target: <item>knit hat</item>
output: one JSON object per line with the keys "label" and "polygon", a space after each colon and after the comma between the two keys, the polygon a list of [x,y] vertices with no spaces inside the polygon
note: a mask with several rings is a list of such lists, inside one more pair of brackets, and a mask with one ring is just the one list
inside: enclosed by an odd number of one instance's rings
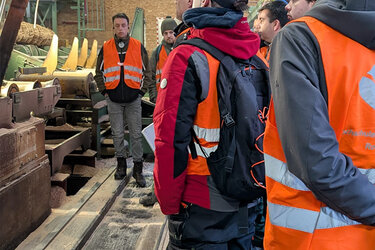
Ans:
{"label": "knit hat", "polygon": [[237,1],[235,0],[212,0],[215,2],[219,4],[220,6],[231,9],[235,6],[232,5]]}
{"label": "knit hat", "polygon": [[161,25],[161,33],[163,34],[165,31],[170,30],[174,30],[177,26],[177,24],[174,19],[171,18],[171,16],[167,16],[165,20],[164,19]]}

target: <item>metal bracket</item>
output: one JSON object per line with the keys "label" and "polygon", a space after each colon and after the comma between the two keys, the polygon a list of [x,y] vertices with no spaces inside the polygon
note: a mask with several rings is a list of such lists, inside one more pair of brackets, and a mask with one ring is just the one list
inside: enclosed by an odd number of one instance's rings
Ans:
{"label": "metal bracket", "polygon": [[15,122],[21,122],[26,120],[30,118],[31,111],[35,116],[40,116],[45,115],[51,112],[59,99],[61,95],[60,85],[52,85],[54,86],[47,87],[40,89],[34,89],[29,91],[19,92],[13,94],[13,110],[12,114]]}

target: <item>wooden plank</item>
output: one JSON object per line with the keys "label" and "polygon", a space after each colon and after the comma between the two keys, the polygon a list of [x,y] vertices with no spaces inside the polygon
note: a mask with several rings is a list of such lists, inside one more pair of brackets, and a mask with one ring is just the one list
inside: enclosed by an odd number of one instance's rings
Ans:
{"label": "wooden plank", "polygon": [[66,164],[72,164],[77,165],[75,164],[87,165],[93,167],[95,167],[95,156],[97,153],[97,152],[90,149],[87,150],[81,153],[77,152],[73,152],[64,157],[64,159],[63,163]]}
{"label": "wooden plank", "polygon": [[87,202],[64,228],[52,241],[47,247],[46,249],[80,249],[86,242],[90,236],[112,205],[118,195],[129,181],[131,174],[130,172],[123,181],[116,181],[112,176],[106,180],[101,187]]}
{"label": "wooden plank", "polygon": [[163,224],[159,223],[160,224],[152,224],[145,226],[145,227],[142,231],[135,246],[134,247],[135,250],[153,249],[157,249],[158,245],[159,246],[158,241],[160,233],[163,228]]}
{"label": "wooden plank", "polygon": [[[147,241],[148,245],[153,245],[157,241],[160,229],[162,227],[165,217],[160,210],[158,202],[152,207],[145,207],[139,203],[139,199],[151,191],[153,184],[153,163],[145,162],[143,170],[146,181],[146,188],[138,188],[133,177],[118,197],[108,212],[85,244],[82,249],[86,250],[119,249],[141,249],[144,245],[146,250],[153,250],[149,248],[143,244]],[[133,164],[127,164],[130,166]]]}
{"label": "wooden plank", "polygon": [[167,249],[167,248],[169,241],[169,236],[168,223],[167,218],[166,218],[164,223],[160,231],[159,237],[157,242],[153,249],[156,250],[162,250]]}
{"label": "wooden plank", "polygon": [[61,232],[77,213],[88,201],[102,185],[107,179],[113,179],[113,174],[115,170],[115,166],[106,169],[102,169],[92,178],[90,180],[74,197],[71,201],[67,203],[58,209],[53,209],[51,214],[44,222],[40,227],[31,234],[19,245],[17,249],[45,249],[57,235]]}

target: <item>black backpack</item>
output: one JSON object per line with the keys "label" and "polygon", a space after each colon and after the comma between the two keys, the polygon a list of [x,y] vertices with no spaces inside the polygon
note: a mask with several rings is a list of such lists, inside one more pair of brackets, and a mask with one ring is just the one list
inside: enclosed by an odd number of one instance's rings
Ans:
{"label": "black backpack", "polygon": [[200,48],[207,52],[220,61],[217,78],[218,101],[221,121],[220,136],[218,148],[208,156],[199,143],[198,138],[192,128],[192,141],[189,145],[193,159],[197,157],[194,142],[198,143],[207,160],[207,162],[211,175],[218,190],[224,195],[235,199],[242,202],[250,202],[257,198],[265,195],[265,172],[263,152],[263,137],[265,126],[266,114],[270,100],[270,91],[268,73],[268,68],[262,60],[258,57],[254,56],[248,60],[240,60],[222,52],[203,40],[198,38],[188,40],[184,41],[180,44],[189,44]]}

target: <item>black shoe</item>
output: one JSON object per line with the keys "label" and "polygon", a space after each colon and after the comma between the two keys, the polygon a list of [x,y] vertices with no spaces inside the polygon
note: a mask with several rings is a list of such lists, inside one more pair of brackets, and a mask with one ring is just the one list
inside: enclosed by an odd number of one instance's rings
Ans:
{"label": "black shoe", "polygon": [[146,182],[144,176],[142,175],[143,163],[144,162],[134,162],[133,173],[133,175],[132,175],[135,179],[137,184],[141,187],[145,187],[146,186]]}
{"label": "black shoe", "polygon": [[139,199],[139,203],[143,205],[144,206],[148,207],[149,206],[153,206],[157,201],[157,199],[154,192],[152,192],[144,196]]}
{"label": "black shoe", "polygon": [[118,162],[116,171],[114,175],[115,180],[121,180],[125,178],[126,177],[126,173],[127,167],[126,158],[120,157],[118,159],[117,157],[117,162]]}

